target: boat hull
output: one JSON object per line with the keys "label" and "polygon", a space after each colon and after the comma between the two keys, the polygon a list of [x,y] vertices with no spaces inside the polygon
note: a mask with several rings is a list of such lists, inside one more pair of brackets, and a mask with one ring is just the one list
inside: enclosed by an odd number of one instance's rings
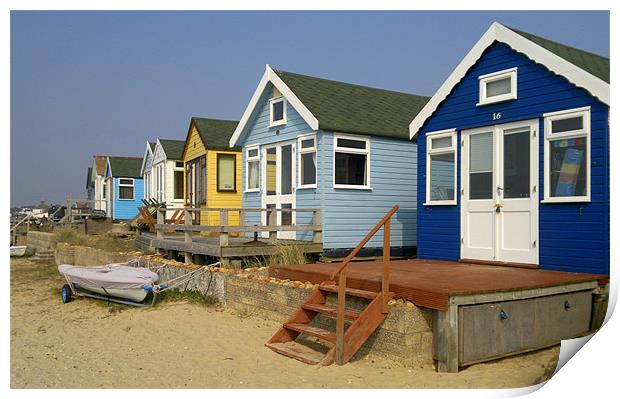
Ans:
{"label": "boat hull", "polygon": [[85,285],[78,285],[78,289],[84,290],[104,296],[109,297],[113,297],[125,299],[135,302],[142,302],[147,297],[148,292],[142,288],[138,288],[116,289],[113,288],[109,289],[104,289],[97,287]]}
{"label": "boat hull", "polygon": [[10,249],[10,256],[15,256],[19,257],[20,256],[24,256],[27,248],[27,246],[11,246]]}

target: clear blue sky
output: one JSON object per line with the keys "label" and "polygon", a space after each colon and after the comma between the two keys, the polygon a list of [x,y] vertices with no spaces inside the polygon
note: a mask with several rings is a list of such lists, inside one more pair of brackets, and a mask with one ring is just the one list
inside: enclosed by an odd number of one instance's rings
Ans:
{"label": "clear blue sky", "polygon": [[414,12],[13,12],[11,20],[11,206],[33,204],[41,200],[62,202],[69,192],[75,197],[85,195],[86,172],[94,154],[142,156],[146,141],[157,138],[184,139],[191,116],[236,119],[240,118],[267,64],[280,69],[331,79],[430,96],[490,25],[494,21],[609,57],[609,14],[605,12]]}

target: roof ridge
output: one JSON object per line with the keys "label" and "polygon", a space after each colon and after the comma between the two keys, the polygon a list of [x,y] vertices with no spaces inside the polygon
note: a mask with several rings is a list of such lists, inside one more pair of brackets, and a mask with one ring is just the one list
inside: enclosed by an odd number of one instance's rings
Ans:
{"label": "roof ridge", "polygon": [[535,34],[519,29],[511,27],[506,25],[507,28],[519,34],[524,33],[531,36],[563,46],[573,50],[576,50],[594,56],[602,58],[606,60],[610,60],[610,58],[594,53],[590,51],[586,50],[573,46],[551,39]]}
{"label": "roof ridge", "polygon": [[207,120],[225,122],[229,122],[236,123],[240,122],[238,120],[220,119],[213,118],[201,117],[192,116],[191,118],[192,120],[196,119]]}
{"label": "roof ridge", "polygon": [[272,68],[277,74],[282,73],[294,75],[323,81],[356,87],[375,90],[384,92],[397,94],[423,98],[430,98],[430,97],[417,94],[410,93],[399,91],[380,88],[377,87],[358,84],[329,79],[308,75],[301,74],[294,72],[286,71]]}

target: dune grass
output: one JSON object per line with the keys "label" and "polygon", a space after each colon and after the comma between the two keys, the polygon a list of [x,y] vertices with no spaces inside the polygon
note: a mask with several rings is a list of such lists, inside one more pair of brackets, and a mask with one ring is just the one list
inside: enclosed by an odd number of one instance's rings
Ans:
{"label": "dune grass", "polygon": [[125,239],[110,235],[87,235],[68,228],[65,228],[54,231],[54,236],[57,241],[75,245],[86,246],[99,249],[116,252],[126,252],[135,251],[136,249],[133,238]]}
{"label": "dune grass", "polygon": [[304,254],[302,245],[292,245],[276,244],[276,252],[272,255],[261,257],[248,258],[245,262],[245,268],[252,268],[267,267],[277,265],[305,264],[310,263],[308,257]]}

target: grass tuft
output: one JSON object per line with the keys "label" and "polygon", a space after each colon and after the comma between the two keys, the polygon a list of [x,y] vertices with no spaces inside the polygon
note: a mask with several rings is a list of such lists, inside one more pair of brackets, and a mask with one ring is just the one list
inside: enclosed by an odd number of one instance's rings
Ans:
{"label": "grass tuft", "polygon": [[304,264],[311,263],[304,253],[302,245],[294,245],[276,244],[276,250],[273,255],[262,257],[255,257],[245,260],[245,268],[252,268],[267,267],[277,265],[283,265]]}
{"label": "grass tuft", "polygon": [[86,246],[99,249],[115,252],[126,252],[135,251],[136,249],[133,238],[125,239],[111,235],[86,235],[69,228],[55,230],[54,236],[58,242],[62,242],[74,245]]}
{"label": "grass tuft", "polygon": [[187,302],[207,307],[219,307],[221,304],[217,296],[213,295],[203,295],[200,291],[190,290],[181,291],[177,290],[168,290],[159,294],[156,303],[175,302]]}

